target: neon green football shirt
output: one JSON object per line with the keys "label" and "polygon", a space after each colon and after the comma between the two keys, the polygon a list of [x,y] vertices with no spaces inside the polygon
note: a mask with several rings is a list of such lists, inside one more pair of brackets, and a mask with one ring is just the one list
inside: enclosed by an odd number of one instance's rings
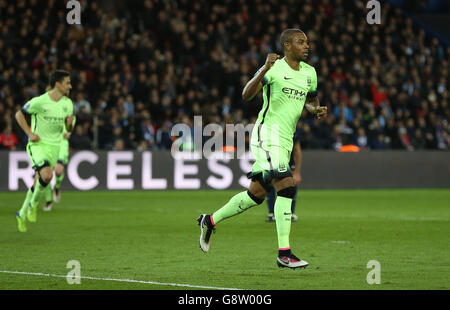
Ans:
{"label": "neon green football shirt", "polygon": [[73,105],[71,100],[64,95],[57,103],[50,98],[48,91],[42,95],[33,98],[23,106],[22,110],[23,112],[31,115],[31,130],[40,137],[40,141],[47,144],[58,146],[60,145],[63,138],[63,133],[65,129],[65,120],[67,116],[73,116]]}
{"label": "neon green football shirt", "polygon": [[252,144],[261,146],[265,145],[270,146],[279,146],[284,148],[290,152],[293,147],[293,137],[308,94],[314,97],[317,93],[317,76],[315,68],[304,62],[299,62],[300,71],[293,70],[288,64],[284,58],[275,61],[269,72],[268,70],[262,80],[263,88],[263,106],[258,116],[252,135]]}

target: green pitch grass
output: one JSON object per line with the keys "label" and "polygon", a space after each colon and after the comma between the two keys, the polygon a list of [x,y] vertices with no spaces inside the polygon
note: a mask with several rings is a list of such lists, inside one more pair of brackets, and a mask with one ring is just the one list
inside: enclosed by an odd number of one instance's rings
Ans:
{"label": "green pitch grass", "polygon": [[[225,203],[237,191],[184,191],[62,192],[62,201],[50,212],[38,211],[38,223],[28,223],[28,233],[17,233],[15,215],[26,193],[0,193],[0,289],[182,289],[196,289],[191,287],[161,285],[157,283],[197,285],[203,287],[278,290],[316,290],[439,289],[450,289],[450,224],[450,190],[300,190],[297,207],[298,222],[292,224],[291,244],[295,254],[311,263],[308,268],[300,270],[279,269],[275,264],[277,243],[274,223],[266,223],[266,204],[250,209],[245,213],[221,222],[212,238],[210,253],[204,254],[198,246],[199,230],[195,219],[202,213],[210,213]],[[71,270],[65,267],[69,260],[78,260],[81,265],[81,276],[95,279],[82,278],[80,285],[68,285],[65,276]],[[381,284],[368,285],[366,279],[369,270],[366,263],[376,259],[381,265]],[[143,281],[148,283],[120,282],[124,279]],[[30,274],[15,274],[10,271],[26,272]]]}

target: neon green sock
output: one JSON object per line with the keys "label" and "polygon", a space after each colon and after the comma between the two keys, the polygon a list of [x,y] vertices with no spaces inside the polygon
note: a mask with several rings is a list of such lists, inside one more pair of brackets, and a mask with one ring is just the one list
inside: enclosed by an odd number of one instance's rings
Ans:
{"label": "neon green sock", "polygon": [[28,205],[32,197],[33,193],[33,192],[30,187],[30,189],[27,192],[26,197],[21,208],[19,212],[20,217],[22,218],[26,218],[26,214]]}
{"label": "neon green sock", "polygon": [[59,189],[64,178],[65,174],[63,172],[60,176],[56,176],[56,178],[55,189]]}
{"label": "neon green sock", "polygon": [[43,187],[40,182],[41,181],[37,181],[36,184],[34,191],[34,192],[30,201],[31,204],[33,208],[37,206],[43,193],[44,193],[46,188],[49,187],[47,183],[47,186],[45,187]]}
{"label": "neon green sock", "polygon": [[292,199],[280,196],[278,196],[275,201],[274,212],[278,239],[278,243],[279,249],[286,249],[290,248],[289,242],[289,238],[291,225],[291,214],[292,216],[291,209]]}
{"label": "neon green sock", "polygon": [[53,201],[53,197],[51,185],[47,185],[45,188],[45,199],[47,203],[49,203]]}
{"label": "neon green sock", "polygon": [[253,200],[248,194],[246,190],[242,192],[237,194],[231,198],[227,204],[226,204],[220,209],[213,213],[212,220],[213,218],[213,224],[217,224],[223,220],[243,212],[248,209],[259,204]]}

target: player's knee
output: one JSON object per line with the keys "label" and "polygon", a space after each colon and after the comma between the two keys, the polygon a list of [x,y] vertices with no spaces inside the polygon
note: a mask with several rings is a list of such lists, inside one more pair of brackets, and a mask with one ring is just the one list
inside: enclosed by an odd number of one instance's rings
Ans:
{"label": "player's knee", "polygon": [[51,182],[52,178],[52,174],[48,174],[41,176],[42,180],[47,183],[47,184]]}
{"label": "player's knee", "polygon": [[48,169],[42,169],[39,174],[39,181],[41,184],[41,185],[45,186],[49,183],[51,182],[53,175],[52,170],[48,171]]}
{"label": "player's knee", "polygon": [[58,167],[58,165],[55,169],[55,175],[59,177],[60,176],[64,173],[64,168]]}
{"label": "player's knee", "polygon": [[292,186],[285,188],[278,191],[277,194],[278,196],[292,199],[294,198],[297,190],[297,188],[293,186]]}
{"label": "player's knee", "polygon": [[257,201],[261,201],[258,204],[262,203],[264,201],[265,197],[267,194],[267,192],[262,183],[261,179],[252,179],[252,181],[248,189],[248,193],[250,197],[256,197],[255,203]]}
{"label": "player's knee", "polygon": [[250,198],[258,205],[262,204],[264,202],[265,196],[265,195],[261,197],[261,195],[260,193],[256,193],[260,195],[256,195],[249,190],[248,189],[247,193]]}
{"label": "player's knee", "polygon": [[38,181],[39,181],[39,182],[42,187],[46,187],[51,181],[52,176],[41,176]]}

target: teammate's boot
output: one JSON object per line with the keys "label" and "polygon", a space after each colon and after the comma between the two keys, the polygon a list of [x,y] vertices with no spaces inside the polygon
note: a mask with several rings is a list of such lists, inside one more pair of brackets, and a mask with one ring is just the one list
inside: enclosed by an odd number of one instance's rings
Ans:
{"label": "teammate's boot", "polygon": [[298,220],[298,216],[293,213],[292,212],[291,218],[291,222],[297,222]]}
{"label": "teammate's boot", "polygon": [[47,202],[45,206],[43,207],[43,211],[51,211],[52,209],[52,207],[53,203],[51,202]]}
{"label": "teammate's boot", "polygon": [[18,227],[18,231],[21,232],[26,232],[27,230],[26,223],[26,219],[20,217],[20,213],[18,212],[17,211],[16,216]]}
{"label": "teammate's boot", "polygon": [[298,268],[305,268],[309,265],[307,261],[302,260],[297,257],[291,252],[288,253],[290,254],[278,256],[277,259],[277,263],[278,267],[283,268],[297,269]]}
{"label": "teammate's boot", "polygon": [[212,223],[211,219],[211,215],[205,214],[201,214],[197,220],[199,227],[200,225],[201,232],[199,242],[201,250],[205,253],[209,251],[210,245],[210,239],[211,233],[216,231],[215,230],[214,226]]}
{"label": "teammate's boot", "polygon": [[55,203],[59,203],[60,201],[60,189],[56,189],[56,187],[53,191],[53,200]]}
{"label": "teammate's boot", "polygon": [[37,206],[35,206],[33,207],[31,203],[29,203],[27,211],[27,220],[30,222],[35,223],[37,220]]}
{"label": "teammate's boot", "polygon": [[269,213],[266,219],[266,222],[275,222],[275,218],[274,213]]}

